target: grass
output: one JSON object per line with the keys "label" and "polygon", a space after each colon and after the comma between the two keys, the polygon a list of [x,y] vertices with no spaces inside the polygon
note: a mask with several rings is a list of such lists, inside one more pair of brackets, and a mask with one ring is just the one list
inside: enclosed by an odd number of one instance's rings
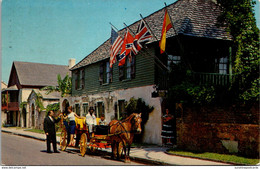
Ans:
{"label": "grass", "polygon": [[222,154],[206,152],[202,153],[198,153],[186,151],[179,150],[175,149],[177,150],[170,149],[168,152],[169,154],[178,155],[193,157],[197,157],[203,159],[207,159],[219,161],[231,163],[238,164],[251,165],[255,165],[259,163],[259,159],[253,159],[239,156],[235,155]]}
{"label": "grass", "polygon": [[44,134],[44,131],[40,129],[27,129],[24,131],[28,131],[36,133]]}

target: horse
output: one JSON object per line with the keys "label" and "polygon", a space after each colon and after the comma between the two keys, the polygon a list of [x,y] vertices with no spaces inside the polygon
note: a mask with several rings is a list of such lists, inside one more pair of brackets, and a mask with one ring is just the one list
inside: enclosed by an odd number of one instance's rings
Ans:
{"label": "horse", "polygon": [[[117,152],[117,160],[118,158],[119,160],[122,147],[125,154],[125,162],[130,162],[129,154],[130,152],[131,145],[133,141],[134,134],[140,134],[142,130],[141,129],[141,124],[142,120],[141,118],[141,114],[134,113],[125,119],[121,121],[116,120],[112,120],[109,124],[109,130],[111,142],[112,152],[112,160],[116,155]],[[128,153],[127,151],[128,149]]]}

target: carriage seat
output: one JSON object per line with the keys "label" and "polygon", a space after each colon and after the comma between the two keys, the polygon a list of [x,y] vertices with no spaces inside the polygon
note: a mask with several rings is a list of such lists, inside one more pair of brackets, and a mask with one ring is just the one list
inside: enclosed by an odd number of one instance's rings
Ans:
{"label": "carriage seat", "polygon": [[84,117],[81,119],[80,119],[76,117],[75,118],[76,127],[78,130],[82,130],[86,129],[86,118]]}
{"label": "carriage seat", "polygon": [[96,125],[95,128],[95,135],[108,135],[109,130],[109,126],[107,125]]}

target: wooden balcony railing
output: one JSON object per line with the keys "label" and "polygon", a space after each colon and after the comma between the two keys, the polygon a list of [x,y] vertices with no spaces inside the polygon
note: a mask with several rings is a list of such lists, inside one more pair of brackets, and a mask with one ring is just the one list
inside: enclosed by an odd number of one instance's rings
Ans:
{"label": "wooden balcony railing", "polygon": [[[194,84],[203,85],[223,86],[230,86],[232,81],[233,81],[235,77],[236,76],[227,74],[211,73],[197,72],[193,72],[191,75],[190,79]],[[170,82],[170,78],[174,78],[172,79],[172,81],[174,81],[177,79],[173,79],[178,76],[176,76],[173,74],[172,73],[172,77],[169,77],[169,74],[167,73],[163,73],[159,75],[161,76],[156,77],[158,78],[157,84],[158,88],[158,90],[168,90],[168,88],[173,84],[169,84]]]}
{"label": "wooden balcony railing", "polygon": [[18,111],[19,109],[19,103],[17,102],[9,102],[8,104],[6,103],[2,104],[2,110],[13,111]]}
{"label": "wooden balcony railing", "polygon": [[207,84],[211,85],[222,86],[229,86],[234,78],[234,76],[227,74],[210,73],[193,72],[192,75],[195,82],[201,85]]}

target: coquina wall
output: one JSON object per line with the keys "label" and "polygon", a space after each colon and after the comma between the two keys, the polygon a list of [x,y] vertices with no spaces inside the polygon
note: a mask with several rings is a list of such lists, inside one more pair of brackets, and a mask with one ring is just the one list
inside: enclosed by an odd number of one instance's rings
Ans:
{"label": "coquina wall", "polygon": [[[154,109],[149,115],[149,119],[145,125],[144,131],[143,142],[146,143],[157,144],[162,145],[161,136],[161,104],[162,100],[160,97],[152,98],[151,94],[154,90],[153,85],[147,85],[149,86],[138,87],[119,90],[116,90],[112,92],[103,92],[98,94],[86,95],[74,97],[62,98],[60,101],[61,109],[63,112],[62,104],[66,99],[69,103],[69,104],[75,107],[75,103],[80,105],[80,115],[83,116],[83,104],[88,104],[89,106],[93,106],[99,102],[101,102],[104,104],[105,116],[107,122],[110,122],[113,118],[115,114],[115,104],[120,100],[129,101],[131,97],[142,98],[145,102],[147,104],[154,107]],[[117,112],[118,110],[120,108],[117,108]],[[138,113],[140,112],[135,112]]]}
{"label": "coquina wall", "polygon": [[259,109],[257,104],[249,108],[239,106],[225,107],[213,107],[215,108],[203,107],[198,108],[192,107],[186,107],[183,104],[183,111],[179,110],[177,113],[176,125],[177,131],[177,144],[180,148],[193,151],[204,152],[214,152],[223,153],[236,154],[249,157],[259,157]]}

